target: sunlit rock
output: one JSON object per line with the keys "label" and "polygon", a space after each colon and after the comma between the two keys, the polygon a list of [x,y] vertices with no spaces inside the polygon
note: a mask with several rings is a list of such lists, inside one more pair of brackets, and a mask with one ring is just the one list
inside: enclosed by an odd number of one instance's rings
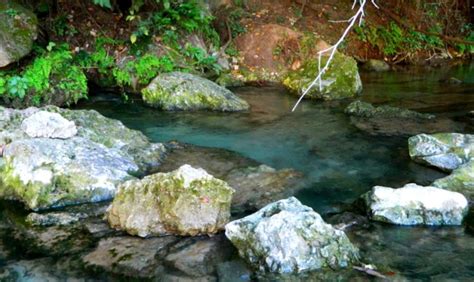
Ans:
{"label": "sunlit rock", "polygon": [[172,172],[154,174],[139,180],[128,181],[121,185],[115,198],[107,213],[107,219],[112,227],[123,230],[132,235],[137,235],[143,237],[154,235],[164,235],[168,234],[185,235],[213,234],[223,229],[230,216],[230,208],[232,195],[234,191],[228,184],[221,180],[215,178],[202,169],[197,169],[188,165],[184,165]]}
{"label": "sunlit rock", "polygon": [[358,250],[351,243],[343,231],[338,230],[323,221],[321,216],[308,207],[301,204],[297,199],[293,198],[278,201],[268,205],[250,216],[226,224],[226,235],[238,250],[240,255],[246,259],[251,264],[263,270],[282,273],[303,272],[327,267],[334,268],[346,267],[358,260]]}
{"label": "sunlit rock", "polygon": [[72,137],[77,134],[77,129],[75,123],[66,119],[59,114],[46,111],[39,111],[24,120],[21,125],[22,130],[30,137],[35,138],[50,138],[67,139]]}
{"label": "sunlit rock", "polygon": [[414,184],[408,184],[401,188],[397,189],[379,186],[376,186],[364,196],[368,209],[369,215],[372,220],[402,225],[460,225],[468,211],[468,202],[462,194],[433,187],[427,187]]}
{"label": "sunlit rock", "polygon": [[[0,125],[3,129],[0,133],[0,144],[2,148],[2,158],[0,158],[0,198],[20,200],[30,209],[38,210],[83,203],[94,202],[112,199],[119,184],[143,174],[156,167],[160,163],[165,150],[162,144],[153,144],[140,132],[128,129],[120,122],[106,118],[94,111],[73,110],[61,109],[56,107],[32,108],[17,110],[0,107]],[[53,138],[33,138],[29,136],[55,137]],[[51,122],[51,116],[56,122]],[[41,126],[46,127],[42,132]]]}

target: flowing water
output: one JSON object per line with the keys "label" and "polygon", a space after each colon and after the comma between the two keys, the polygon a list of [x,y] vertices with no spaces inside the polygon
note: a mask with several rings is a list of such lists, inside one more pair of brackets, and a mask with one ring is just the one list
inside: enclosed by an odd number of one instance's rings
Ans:
{"label": "flowing water", "polygon": [[[340,212],[374,185],[398,187],[411,182],[426,185],[443,176],[442,172],[416,164],[409,159],[407,148],[407,136],[386,136],[374,135],[361,131],[351,124],[350,118],[344,114],[344,107],[351,101],[333,102],[304,101],[295,112],[289,112],[297,99],[278,86],[260,87],[246,87],[233,90],[252,105],[251,111],[243,113],[187,113],[179,112],[167,113],[144,107],[137,101],[124,104],[105,95],[97,96],[79,107],[96,109],[106,116],[120,120],[127,126],[141,131],[155,142],[176,140],[197,145],[229,149],[276,168],[293,168],[305,173],[305,188],[297,193],[296,197],[329,220],[332,215]],[[396,279],[445,280],[449,278],[468,281],[474,279],[474,236],[465,231],[465,227],[422,228],[418,227],[400,227],[368,222],[367,227],[350,229],[347,234],[360,249],[364,262],[374,264]],[[473,123],[466,113],[474,109],[474,64],[446,70],[379,73],[363,73],[364,90],[360,99],[376,104],[384,104],[431,113],[454,120],[465,133],[472,133]],[[452,84],[441,81],[453,76],[463,80],[464,84]],[[349,274],[338,279],[351,277],[361,279],[365,277]]]}

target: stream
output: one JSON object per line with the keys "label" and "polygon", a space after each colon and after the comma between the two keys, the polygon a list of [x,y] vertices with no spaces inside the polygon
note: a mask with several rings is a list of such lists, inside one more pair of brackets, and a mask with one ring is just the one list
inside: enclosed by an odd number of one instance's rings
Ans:
{"label": "stream", "polygon": [[[154,142],[165,142],[173,140],[201,146],[228,149],[278,169],[292,168],[304,173],[304,187],[295,195],[302,203],[311,207],[329,222],[338,222],[334,219],[347,209],[361,195],[376,185],[392,187],[399,187],[412,182],[422,185],[428,185],[436,179],[445,176],[442,172],[415,163],[408,157],[407,136],[387,136],[365,132],[354,126],[343,110],[351,101],[322,102],[305,100],[294,113],[290,111],[297,99],[278,86],[243,87],[232,90],[250,103],[251,111],[241,113],[224,113],[202,112],[191,113],[177,112],[168,113],[145,107],[137,100],[124,103],[115,96],[102,93],[81,104],[79,109],[95,109],[105,116],[120,120],[127,126],[141,131]],[[474,277],[474,235],[468,232],[465,227],[403,227],[370,222],[362,220],[362,224],[346,231],[352,242],[360,249],[363,262],[377,266],[379,270],[390,278],[396,279],[444,281],[450,279],[468,281]],[[466,65],[448,69],[377,73],[361,73],[364,89],[360,99],[377,105],[384,104],[429,113],[452,120],[456,126],[451,131],[462,129],[461,133],[474,133],[474,123],[468,112],[474,110],[474,65]],[[0,268],[22,260],[43,259],[48,255],[29,254],[23,245],[16,242],[12,245],[10,232],[0,223],[2,241],[0,248]],[[306,274],[300,277],[286,277],[289,281],[319,279],[340,280],[369,278],[363,274],[348,270],[329,274]],[[15,203],[3,202],[0,208],[1,219],[14,213],[16,217],[24,216]],[[98,278],[91,274],[75,270],[75,278]],[[442,81],[451,77],[463,80],[464,84],[454,84]],[[67,276],[71,263],[56,270]],[[284,279],[263,275],[260,279],[273,281]],[[241,281],[253,279],[243,275]],[[62,258],[52,255],[55,262]],[[226,281],[225,276],[219,276],[220,281]],[[72,255],[71,262],[78,258]]]}

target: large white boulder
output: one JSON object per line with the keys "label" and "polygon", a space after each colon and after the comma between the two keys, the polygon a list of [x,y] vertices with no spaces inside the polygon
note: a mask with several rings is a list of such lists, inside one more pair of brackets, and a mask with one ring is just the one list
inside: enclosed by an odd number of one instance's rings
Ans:
{"label": "large white boulder", "polygon": [[468,211],[468,201],[462,194],[441,189],[434,187],[426,187],[413,184],[408,184],[403,187],[398,189],[388,188],[390,187],[375,186],[369,193],[365,195],[365,200],[368,208],[369,214],[372,220],[402,225],[460,225]]}

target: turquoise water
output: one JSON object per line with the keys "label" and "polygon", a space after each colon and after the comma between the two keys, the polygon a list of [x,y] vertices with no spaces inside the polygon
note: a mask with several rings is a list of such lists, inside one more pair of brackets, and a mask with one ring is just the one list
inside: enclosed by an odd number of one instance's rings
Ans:
{"label": "turquoise water", "polygon": [[[304,101],[294,113],[290,111],[297,99],[278,86],[258,87],[245,87],[232,90],[251,103],[251,111],[242,113],[182,112],[168,113],[145,107],[136,99],[124,104],[114,93],[97,95],[77,108],[95,109],[109,117],[121,120],[126,126],[140,130],[156,143],[176,140],[202,146],[230,149],[250,158],[277,168],[294,168],[304,173],[304,188],[295,196],[319,213],[331,223],[339,223],[335,215],[348,210],[352,202],[375,185],[398,187],[411,182],[426,185],[443,176],[442,172],[416,164],[409,159],[407,148],[407,136],[387,136],[373,135],[356,128],[344,113],[344,107],[352,101],[329,102],[313,101]],[[368,222],[359,216],[360,224],[346,231],[351,240],[360,248],[363,262],[376,265],[382,273],[393,279],[445,281],[449,279],[468,281],[474,280],[474,236],[463,227],[426,228],[422,227],[400,227]],[[385,104],[433,113],[453,120],[453,128],[463,128],[462,132],[472,133],[474,122],[467,114],[474,109],[474,64],[445,70],[425,70],[382,73],[362,73],[364,89],[360,99],[376,104]],[[56,254],[39,255],[26,248],[27,244],[13,243],[10,229],[2,227],[3,216],[19,208],[12,208],[10,203],[1,203],[0,208],[0,271],[2,264],[2,246],[15,245],[8,248],[9,263],[25,259],[45,259],[45,264],[51,263],[50,258],[64,272],[62,277],[68,277],[71,271],[77,277],[98,277],[76,269],[81,254],[64,257]],[[368,276],[349,270],[329,275],[318,273],[286,278],[291,281],[348,280],[364,281]],[[81,247],[92,249],[96,240],[89,235],[75,234],[73,241],[83,240]],[[466,82],[460,86],[439,81],[453,76]],[[265,276],[261,280],[280,280],[284,278]],[[15,217],[25,217],[24,211],[15,213]],[[37,267],[31,271],[41,271]]]}
{"label": "turquoise water", "polygon": [[[276,85],[262,88],[246,87],[233,90],[251,104],[252,110],[245,113],[166,113],[144,107],[138,101],[126,105],[108,100],[94,102],[83,107],[96,109],[107,116],[121,120],[128,126],[142,131],[155,142],[174,140],[205,146],[229,149],[277,168],[294,168],[305,173],[305,188],[295,196],[328,219],[331,213],[339,212],[374,185],[398,187],[411,182],[427,185],[444,174],[436,170],[416,164],[408,158],[407,136],[373,136],[355,128],[342,110],[351,101],[335,102],[304,101],[295,112],[289,112],[297,99]],[[360,247],[366,261],[393,271],[397,277],[443,280],[449,278],[469,279],[474,277],[474,259],[471,254],[474,247],[474,238],[464,231],[464,227],[452,228],[412,228],[370,224],[369,228],[351,230],[347,233]],[[362,74],[364,90],[360,99],[377,104],[385,104],[433,113],[439,116],[452,118],[469,131],[470,126],[467,112],[474,109],[474,65],[449,70],[396,72],[378,74],[370,73]],[[461,85],[455,85],[440,81],[454,76],[466,82]]]}

